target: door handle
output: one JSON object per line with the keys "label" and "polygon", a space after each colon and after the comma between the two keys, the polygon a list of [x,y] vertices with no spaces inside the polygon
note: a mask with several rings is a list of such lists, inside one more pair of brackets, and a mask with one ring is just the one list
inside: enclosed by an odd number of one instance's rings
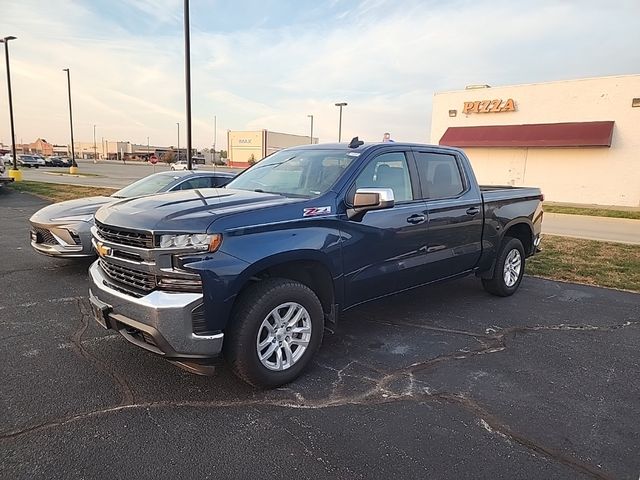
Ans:
{"label": "door handle", "polygon": [[414,214],[407,218],[407,222],[413,224],[417,224],[421,223],[425,221],[425,216],[417,214]]}
{"label": "door handle", "polygon": [[466,210],[466,214],[471,216],[478,215],[476,214],[480,213],[480,209],[477,207],[472,207]]}

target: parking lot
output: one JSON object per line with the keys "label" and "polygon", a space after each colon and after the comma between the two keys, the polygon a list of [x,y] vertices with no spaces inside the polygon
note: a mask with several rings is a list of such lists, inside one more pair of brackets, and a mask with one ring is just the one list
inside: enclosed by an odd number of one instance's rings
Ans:
{"label": "parking lot", "polygon": [[56,260],[36,255],[28,244],[28,217],[46,203],[29,195],[0,189],[0,339],[1,343],[0,470],[1,478],[290,478],[294,476],[306,478],[638,478],[640,471],[640,295],[527,277],[515,297],[498,298],[487,295],[473,278],[420,289],[356,309],[343,315],[336,334],[327,334],[320,352],[307,374],[288,387],[269,391],[254,390],[236,379],[222,366],[213,377],[195,376],[129,344],[116,334],[101,329],[91,318],[87,298],[87,261]]}

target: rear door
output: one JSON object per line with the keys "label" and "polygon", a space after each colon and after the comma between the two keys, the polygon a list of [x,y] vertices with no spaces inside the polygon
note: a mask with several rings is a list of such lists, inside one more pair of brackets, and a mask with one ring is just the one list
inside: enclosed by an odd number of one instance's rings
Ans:
{"label": "rear door", "polygon": [[343,258],[345,277],[345,293],[348,306],[404,289],[424,282],[425,255],[426,225],[427,214],[425,202],[421,198],[417,176],[410,152],[399,148],[398,150],[379,154],[371,159],[357,177],[350,189],[352,193],[358,188],[389,188],[393,190],[395,199],[395,207],[387,209],[367,212],[360,220],[345,220],[342,227],[343,241]]}
{"label": "rear door", "polygon": [[426,203],[428,214],[426,252],[426,260],[428,267],[427,276],[429,281],[437,280],[469,270],[475,267],[481,255],[481,242],[483,223],[482,199],[479,190],[473,181],[465,175],[461,158],[455,154],[426,148],[414,148],[414,155],[420,182],[422,197]]}

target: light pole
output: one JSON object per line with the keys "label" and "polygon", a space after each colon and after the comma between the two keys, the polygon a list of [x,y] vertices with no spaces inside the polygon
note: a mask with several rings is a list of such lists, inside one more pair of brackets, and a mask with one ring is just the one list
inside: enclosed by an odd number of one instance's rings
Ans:
{"label": "light pole", "polygon": [[94,150],[94,156],[93,160],[94,164],[97,163],[97,153],[96,134],[96,126],[94,123],[93,128],[93,132]]}
{"label": "light pole", "polygon": [[13,36],[8,36],[0,39],[0,43],[4,43],[5,49],[6,71],[7,76],[8,96],[10,119],[11,138],[13,162],[13,169],[9,169],[9,176],[15,180],[13,181],[22,181],[22,174],[17,167],[17,157],[15,137],[14,119],[13,114],[12,93],[10,73],[9,52],[9,47],[8,42],[17,38]]}
{"label": "light pole", "polygon": [[189,0],[184,0],[184,26],[185,48],[185,69],[186,103],[186,124],[187,146],[187,169],[192,171],[192,157],[191,153],[192,147],[191,112],[191,83],[190,60],[190,32],[189,9]]}
{"label": "light pole", "polygon": [[177,128],[177,161],[180,161],[180,126],[179,122],[176,122]]}
{"label": "light pole", "polygon": [[67,74],[68,91],[69,109],[70,124],[71,146],[71,157],[72,155],[70,170],[71,174],[77,173],[77,165],[75,159],[74,139],[73,130],[72,107],[71,93],[70,80],[70,72],[69,68],[63,69]]}
{"label": "light pole", "polygon": [[308,118],[310,118],[310,144],[313,144],[313,126],[314,116],[312,115],[307,115]]}
{"label": "light pole", "polygon": [[214,115],[214,129],[213,148],[213,159],[212,161],[215,166],[215,155],[216,151],[217,135],[217,115]]}
{"label": "light pole", "polygon": [[347,102],[338,102],[340,103],[335,103],[335,106],[339,107],[339,127],[338,138],[338,142],[341,142],[341,137],[342,117],[342,111],[343,107],[347,106]]}

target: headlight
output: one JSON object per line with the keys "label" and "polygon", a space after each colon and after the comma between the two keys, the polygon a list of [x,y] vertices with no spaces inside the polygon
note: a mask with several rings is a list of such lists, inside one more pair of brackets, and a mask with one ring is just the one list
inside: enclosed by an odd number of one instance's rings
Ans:
{"label": "headlight", "polygon": [[210,252],[215,252],[220,246],[222,242],[222,234],[168,234],[160,236],[160,248],[195,248],[199,250],[207,250]]}
{"label": "headlight", "polygon": [[53,222],[73,222],[78,221],[85,222],[89,222],[93,221],[94,215],[92,214],[86,214],[82,215],[73,215],[62,217],[52,219]]}

